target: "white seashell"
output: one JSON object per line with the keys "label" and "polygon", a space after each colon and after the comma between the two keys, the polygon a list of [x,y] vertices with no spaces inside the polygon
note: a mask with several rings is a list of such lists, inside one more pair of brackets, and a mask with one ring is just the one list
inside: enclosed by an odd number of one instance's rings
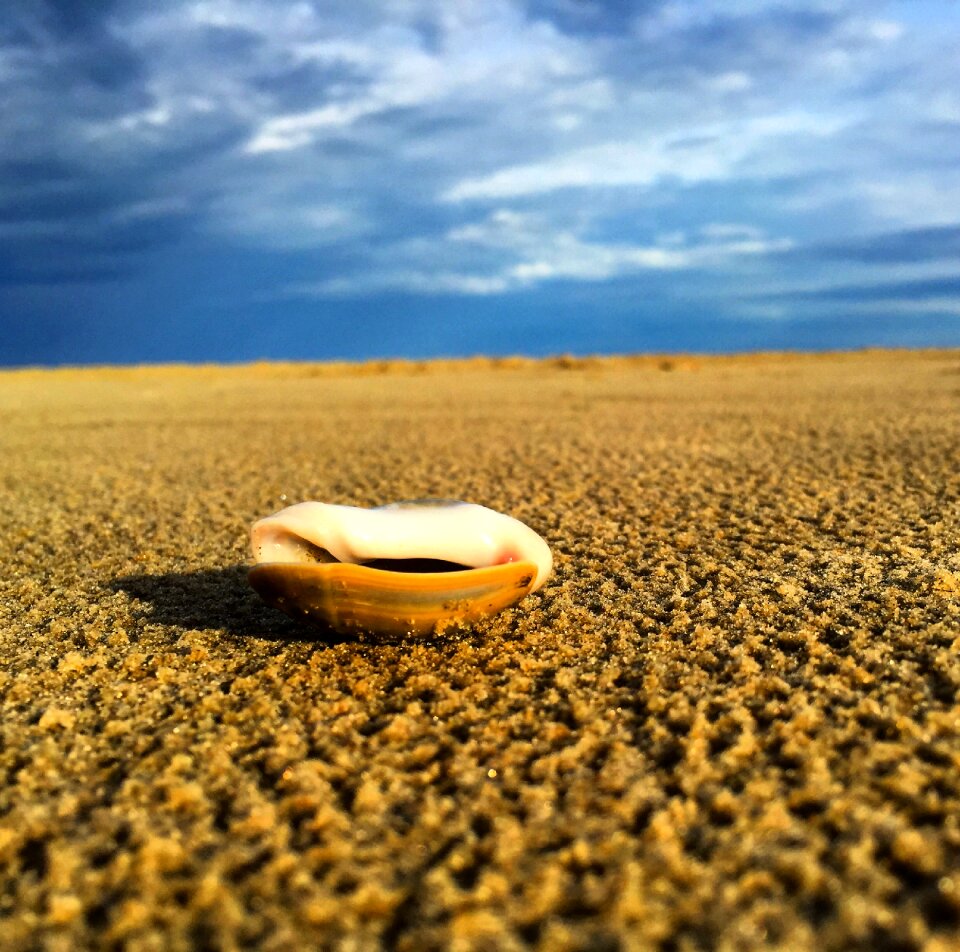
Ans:
{"label": "white seashell", "polygon": [[268,603],[296,617],[318,620],[342,632],[365,630],[381,634],[426,634],[451,622],[469,622],[511,606],[546,582],[552,567],[552,554],[543,539],[520,521],[479,505],[445,500],[418,500],[369,509],[315,502],[300,503],[256,522],[251,529],[251,543],[256,564],[250,572],[250,583]]}

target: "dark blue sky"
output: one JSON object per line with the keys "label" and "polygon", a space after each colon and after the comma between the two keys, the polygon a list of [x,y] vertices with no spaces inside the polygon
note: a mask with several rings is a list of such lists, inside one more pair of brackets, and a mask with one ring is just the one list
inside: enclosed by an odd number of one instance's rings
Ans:
{"label": "dark blue sky", "polygon": [[960,345],[960,3],[950,0],[884,2],[720,0],[366,0],[6,0],[0,20],[0,364],[380,357],[473,354],[820,348],[872,345]]}

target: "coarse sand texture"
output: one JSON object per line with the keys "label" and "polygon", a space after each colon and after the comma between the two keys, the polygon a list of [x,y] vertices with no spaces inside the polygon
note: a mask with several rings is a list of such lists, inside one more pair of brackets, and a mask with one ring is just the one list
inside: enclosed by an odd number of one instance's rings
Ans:
{"label": "coarse sand texture", "polygon": [[[960,938],[960,351],[671,359],[635,358],[23,371],[0,372],[0,950],[99,950],[593,950],[599,952],[786,949],[951,952]],[[265,605],[246,583],[250,523],[306,498],[362,506],[426,496],[470,500],[517,517],[547,539],[556,561],[550,582],[498,616],[430,638],[389,641],[306,628]]]}

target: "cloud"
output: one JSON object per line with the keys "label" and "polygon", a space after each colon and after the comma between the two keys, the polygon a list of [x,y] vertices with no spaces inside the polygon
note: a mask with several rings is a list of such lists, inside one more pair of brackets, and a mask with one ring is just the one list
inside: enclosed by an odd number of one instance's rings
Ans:
{"label": "cloud", "polygon": [[[446,251],[424,249],[420,243],[393,246],[383,252],[381,264],[354,275],[290,285],[287,294],[321,297],[380,294],[387,290],[434,295],[456,293],[471,296],[489,296],[533,289],[548,282],[599,282],[642,273],[659,273],[713,267],[722,263],[774,254],[792,247],[789,239],[771,239],[753,226],[711,223],[694,235],[673,234],[653,244],[643,245],[617,241],[585,238],[572,230],[561,228],[546,216],[499,209],[484,219],[450,229],[440,240],[446,244]],[[426,256],[456,262],[458,267],[432,271],[416,267],[416,262]],[[411,263],[399,268],[393,262],[406,259]]]}
{"label": "cloud", "polygon": [[[839,329],[845,322],[868,322],[864,326],[895,328],[898,320],[904,328],[921,327],[927,322],[942,335],[929,342],[934,345],[949,345],[956,340],[957,320],[960,316],[960,275],[949,275],[896,281],[871,280],[830,285],[802,286],[769,293],[758,292],[732,303],[731,314],[764,321],[833,321]],[[888,330],[886,340],[895,346],[898,341],[897,335]]]}
{"label": "cloud", "polygon": [[362,211],[345,204],[338,204],[325,200],[324,195],[301,189],[298,198],[281,188],[271,187],[267,193],[233,194],[213,198],[209,211],[214,221],[209,227],[225,237],[247,246],[273,250],[315,249],[338,243],[356,240],[372,227]]}
{"label": "cloud", "polygon": [[504,277],[475,275],[446,271],[429,273],[422,271],[398,269],[367,274],[361,277],[339,277],[316,283],[291,284],[285,292],[290,296],[297,296],[322,298],[348,296],[369,296],[389,292],[406,292],[433,296],[450,294],[472,296],[486,296],[500,294],[511,289],[508,281]]}
{"label": "cloud", "polygon": [[[140,274],[175,272],[197,276],[196,302],[216,293],[226,312],[251,306],[250,291],[274,302],[323,297],[327,302],[392,293],[485,301],[523,293],[533,309],[551,289],[577,286],[596,310],[606,286],[632,289],[625,300],[656,292],[714,311],[744,306],[744,287],[769,314],[846,298],[817,289],[850,287],[849,299],[892,280],[923,282],[956,272],[960,196],[960,71],[944,21],[951,5],[931,0],[876,11],[859,0],[734,0],[723,4],[676,0],[607,4],[562,0],[390,0],[378,4],[305,0],[171,0],[164,4],[16,0],[0,24],[0,95],[5,103],[0,160],[0,286],[135,281]],[[228,262],[264,262],[253,283]],[[917,284],[912,300],[952,301],[949,289],[924,299]],[[225,267],[189,270],[205,254]]]}
{"label": "cloud", "polygon": [[847,302],[872,305],[881,302],[918,302],[960,297],[960,274],[915,280],[841,284],[812,288],[801,288],[764,295],[769,300],[819,301],[832,303]]}
{"label": "cloud", "polygon": [[[460,181],[443,194],[444,200],[454,202],[476,199],[501,199],[549,192],[565,188],[650,187],[665,179],[691,184],[728,179],[752,156],[760,155],[773,139],[792,141],[833,135],[843,127],[844,120],[797,113],[787,113],[738,122],[711,125],[668,136],[638,142],[614,141],[564,154],[546,161],[511,167],[480,177]],[[771,175],[775,170],[768,162],[764,171]],[[785,155],[784,161],[792,166],[792,159]]]}
{"label": "cloud", "polygon": [[316,40],[294,44],[291,51],[296,62],[317,62],[329,68],[340,66],[351,71],[354,81],[344,85],[331,83],[317,108],[269,117],[263,121],[245,147],[252,154],[301,148],[317,141],[327,132],[351,127],[362,120],[400,108],[428,107],[453,100],[463,103],[497,100],[504,96],[545,91],[553,81],[581,72],[577,49],[554,31],[526,19],[519,7],[501,0],[490,0],[485,4],[467,3],[446,9],[434,8],[434,34],[443,33],[443,46],[432,47],[424,42],[424,31],[394,24],[372,31],[363,42]]}

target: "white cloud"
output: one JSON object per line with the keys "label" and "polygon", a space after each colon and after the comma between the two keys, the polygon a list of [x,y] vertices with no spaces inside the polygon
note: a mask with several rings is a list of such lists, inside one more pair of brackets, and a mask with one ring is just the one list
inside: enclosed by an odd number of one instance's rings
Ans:
{"label": "white cloud", "polygon": [[[897,298],[835,299],[828,297],[822,300],[805,298],[800,294],[798,301],[804,312],[810,314],[828,315],[832,317],[849,316],[898,316],[909,319],[928,317],[960,318],[960,297],[952,295]],[[779,310],[787,317],[797,317],[797,302],[789,301],[781,304],[746,303],[737,305],[737,310],[745,313],[755,311],[760,314],[767,310]],[[863,290],[869,295],[869,287]]]}
{"label": "white cloud", "polygon": [[[409,39],[402,46],[390,48],[378,56],[374,47],[354,44],[349,47],[352,61],[377,70],[380,78],[362,86],[359,94],[349,88],[342,93],[343,98],[304,112],[275,116],[266,119],[244,148],[251,154],[292,149],[307,145],[316,139],[318,134],[328,130],[348,127],[359,120],[394,108],[424,105],[441,97],[448,82],[441,62],[412,45],[413,40]],[[318,49],[329,52],[329,44],[313,44],[314,53]],[[334,44],[335,59],[343,52],[343,44]],[[305,47],[300,46],[298,53],[302,58]]]}
{"label": "white cloud", "polygon": [[869,37],[882,43],[889,43],[900,39],[904,32],[903,24],[890,20],[869,20],[865,26],[865,32]]}
{"label": "white cloud", "polygon": [[267,194],[253,190],[248,193],[237,192],[218,197],[210,202],[211,229],[220,234],[234,237],[252,246],[283,250],[315,248],[356,239],[369,232],[371,225],[361,209],[325,201],[320,195],[300,190],[293,192],[273,187]]}
{"label": "white cloud", "polygon": [[[2,234],[83,233],[67,215],[53,227],[44,219],[61,194],[74,201],[76,217],[150,229],[153,218],[181,216],[208,239],[273,250],[316,251],[317,280],[297,293],[351,295],[399,289],[414,294],[496,295],[558,281],[600,282],[631,275],[669,280],[697,268],[734,294],[745,270],[760,284],[768,255],[791,247],[790,235],[805,245],[893,228],[956,223],[960,206],[960,172],[953,161],[960,132],[960,72],[934,19],[872,15],[862,3],[815,0],[685,0],[637,5],[634,15],[614,21],[606,6],[589,21],[572,16],[551,22],[549,3],[532,15],[521,0],[390,0],[377,4],[288,0],[176,0],[152,6],[117,0],[103,29],[123,52],[115,81],[96,83],[76,36],[44,48],[0,49],[0,89],[11,116],[0,157],[15,169],[2,189],[15,214],[35,196],[40,210]],[[42,165],[46,158],[52,181],[46,191],[22,187],[13,175]],[[801,265],[778,262],[775,277],[801,281]]]}
{"label": "white cloud", "polygon": [[739,223],[712,222],[701,227],[700,232],[705,238],[717,240],[756,240],[762,238],[763,231],[755,226]]}
{"label": "white cloud", "polygon": [[728,71],[709,78],[706,84],[712,90],[721,94],[748,91],[753,85],[753,81],[748,73],[741,71]]}
{"label": "white cloud", "polygon": [[[345,87],[332,101],[311,110],[265,117],[245,147],[251,154],[294,149],[306,146],[327,130],[348,127],[365,118],[398,108],[422,107],[444,102],[491,102],[521,94],[546,98],[558,95],[557,82],[576,82],[584,66],[576,45],[543,24],[527,22],[516,6],[503,0],[489,0],[485,3],[466,3],[444,10],[445,42],[439,50],[428,50],[417,30],[387,26],[373,32],[365,42],[317,39],[294,45],[293,54],[300,61],[316,60],[330,64],[340,63],[362,68],[366,78],[357,88]],[[598,85],[585,84],[569,94],[571,99],[600,95],[601,79]]]}
{"label": "white cloud", "polygon": [[841,130],[850,120],[841,117],[792,112],[758,117],[739,122],[717,123],[640,141],[611,141],[533,163],[509,167],[487,175],[463,179],[443,193],[444,200],[452,202],[480,199],[499,199],[541,194],[565,188],[650,187],[665,179],[691,184],[728,179],[735,174],[770,173],[777,165],[783,172],[795,163],[795,155],[788,149],[778,156],[775,151],[776,139],[800,140],[829,137]]}
{"label": "white cloud", "polygon": [[916,171],[865,178],[851,186],[868,205],[878,220],[900,227],[917,227],[953,224],[957,222],[960,205],[960,168],[941,169],[935,174],[925,171]]}
{"label": "white cloud", "polygon": [[129,112],[100,123],[87,125],[88,134],[93,138],[99,138],[142,133],[148,135],[154,134],[170,123],[174,116],[174,106],[170,103],[158,102],[148,108]]}
{"label": "white cloud", "polygon": [[[788,239],[767,238],[760,229],[744,225],[707,225],[696,241],[687,243],[682,235],[675,241],[647,245],[620,241],[588,240],[569,229],[555,227],[546,216],[501,208],[480,221],[452,228],[445,236],[446,249],[414,241],[385,251],[383,267],[374,267],[363,274],[298,285],[289,289],[290,293],[312,296],[360,295],[388,291],[485,296],[529,289],[550,281],[599,282],[626,275],[648,272],[670,272],[761,256],[793,247]],[[431,270],[414,266],[399,268],[389,262],[410,257],[459,262],[459,267]],[[500,262],[482,269],[467,265],[473,248],[496,253]]]}
{"label": "white cloud", "polygon": [[547,193],[558,189],[621,186],[648,186],[669,174],[690,182],[720,178],[727,174],[733,158],[704,148],[688,150],[687,161],[681,163],[678,156],[671,156],[663,143],[641,144],[615,141],[587,147],[546,160],[504,168],[491,174],[463,179],[443,194],[444,200],[451,202],[480,199],[494,200]]}
{"label": "white cloud", "polygon": [[365,102],[339,103],[298,114],[281,116],[266,120],[245,146],[245,151],[252,154],[293,149],[307,145],[315,139],[315,133],[324,129],[350,125],[356,120],[386,107],[387,103],[369,100]]}
{"label": "white cloud", "polygon": [[286,292],[288,296],[322,297],[363,296],[385,291],[396,292],[411,292],[430,295],[453,294],[472,296],[486,296],[502,293],[510,289],[507,280],[498,276],[485,276],[446,271],[432,272],[400,269],[369,274],[359,277],[341,277],[315,283],[303,283],[291,285]]}

